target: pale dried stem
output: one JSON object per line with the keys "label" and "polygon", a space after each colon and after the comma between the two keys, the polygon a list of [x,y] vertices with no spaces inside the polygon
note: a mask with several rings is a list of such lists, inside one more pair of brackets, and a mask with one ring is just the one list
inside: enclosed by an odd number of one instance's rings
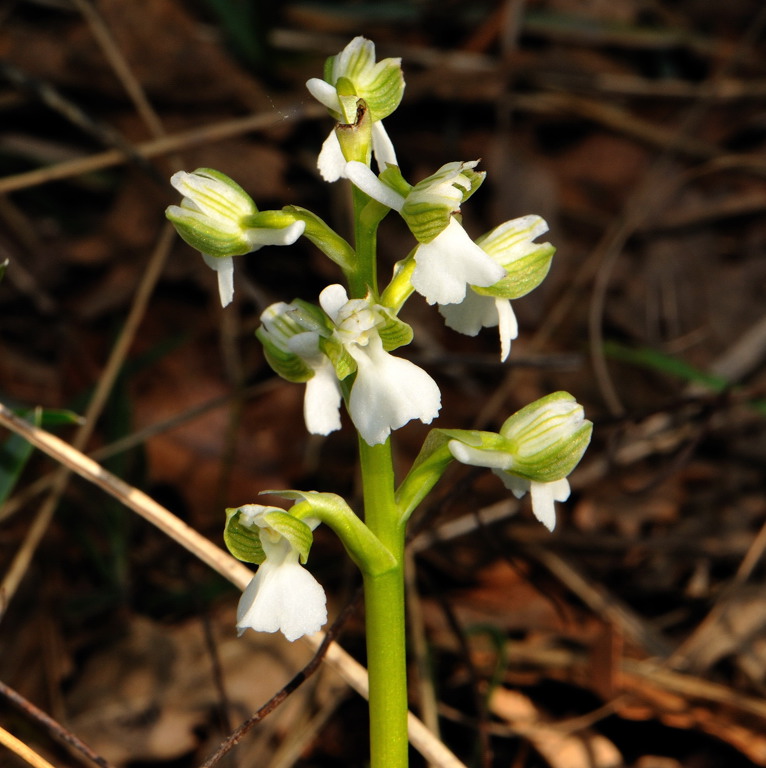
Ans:
{"label": "pale dried stem", "polygon": [[142,120],[154,136],[162,136],[165,132],[160,118],[149,102],[141,85],[134,75],[120,48],[116,45],[108,27],[99,13],[88,0],[73,0],[74,4],[86,19],[94,36],[99,44],[112,69],[122,83]]}
{"label": "pale dried stem", "polygon": [[[261,113],[201,127],[136,144],[133,148],[137,154],[147,159],[168,154],[186,148],[213,143],[254,131],[268,128],[285,119],[284,110],[277,112]],[[75,176],[122,164],[131,160],[125,152],[116,149],[112,149],[92,155],[0,179],[0,193],[5,193]],[[302,119],[326,116],[326,109],[320,105],[308,105],[298,104],[285,110],[292,118]]]}
{"label": "pale dried stem", "polygon": [[35,768],[54,768],[54,766],[30,748],[24,743],[0,726],[0,743],[16,754],[20,758]]}

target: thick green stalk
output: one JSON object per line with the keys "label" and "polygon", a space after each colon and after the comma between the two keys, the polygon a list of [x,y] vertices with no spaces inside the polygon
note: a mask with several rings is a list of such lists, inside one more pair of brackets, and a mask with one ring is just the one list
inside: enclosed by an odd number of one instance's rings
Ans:
{"label": "thick green stalk", "polygon": [[376,217],[370,221],[364,219],[363,212],[370,199],[365,193],[352,186],[352,194],[354,213],[355,242],[356,246],[356,267],[354,271],[349,277],[350,298],[364,298],[367,294],[368,290],[372,290],[374,297],[378,296],[376,265],[376,241],[377,229],[380,219]]}
{"label": "thick green stalk", "polygon": [[390,439],[381,445],[369,446],[360,438],[360,455],[364,491],[365,521],[369,528],[391,552],[397,560],[397,567],[378,576],[364,576],[366,624],[367,660],[370,687],[369,702],[371,768],[405,768],[408,764],[406,650],[403,559],[404,530],[398,519],[397,507],[394,498],[394,478],[391,454]]}
{"label": "thick green stalk", "polygon": [[[408,760],[406,649],[403,558],[404,532],[395,498],[395,483],[390,440],[371,447],[359,436],[360,463],[363,486],[365,524],[397,561],[395,567],[377,575],[364,572],[367,660],[369,676],[370,768],[407,768]],[[350,276],[350,293],[352,298],[364,298],[370,290],[377,301],[378,296],[376,268],[377,227],[388,209],[374,202],[364,193],[352,186],[356,261],[355,268]]]}

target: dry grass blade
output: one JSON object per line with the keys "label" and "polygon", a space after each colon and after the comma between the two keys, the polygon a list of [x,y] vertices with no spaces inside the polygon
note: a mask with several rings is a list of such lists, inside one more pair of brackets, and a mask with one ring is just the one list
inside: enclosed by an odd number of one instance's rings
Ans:
{"label": "dry grass blade", "polygon": [[[279,111],[261,113],[197,128],[136,144],[134,148],[139,155],[146,159],[165,155],[183,149],[217,142],[253,131],[269,128],[285,119],[285,110],[295,119],[308,119],[326,116],[326,109],[320,105],[305,105],[301,103]],[[130,159],[126,154],[118,150],[110,150],[52,166],[6,177],[0,180],[0,193],[5,193],[89,173],[125,163]]]}
{"label": "dry grass blade", "polygon": [[8,732],[4,728],[0,727],[0,742],[20,758],[35,768],[54,768],[54,766],[31,749],[23,742]]}

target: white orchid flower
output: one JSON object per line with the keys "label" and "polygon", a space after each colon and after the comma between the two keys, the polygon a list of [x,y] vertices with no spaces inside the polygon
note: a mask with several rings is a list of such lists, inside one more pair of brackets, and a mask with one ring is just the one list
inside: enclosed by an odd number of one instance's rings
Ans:
{"label": "white orchid flower", "polygon": [[[282,511],[275,508],[251,504],[240,508],[239,524],[245,527],[257,527],[260,541],[265,557],[240,599],[237,612],[237,629],[241,635],[248,628],[258,631],[272,633],[280,630],[290,642],[304,635],[316,633],[327,621],[326,598],[323,588],[300,563],[300,552],[289,539],[270,526],[266,519],[269,513]],[[317,526],[318,521],[304,521],[312,528]]]}
{"label": "white orchid flower", "polygon": [[291,377],[289,370],[280,369],[277,361],[271,360],[278,372],[289,380],[306,382],[304,401],[304,418],[307,429],[311,434],[326,435],[341,428],[339,408],[342,396],[339,382],[332,363],[319,347],[320,332],[318,323],[312,323],[310,315],[301,306],[280,302],[269,306],[261,315],[262,328],[257,334],[268,352],[270,345],[287,355],[297,358],[308,370]]}
{"label": "white orchid flower", "polygon": [[463,334],[474,336],[484,327],[498,327],[501,347],[501,362],[505,361],[509,356],[512,340],[518,336],[518,325],[510,300],[523,296],[539,284],[547,274],[554,251],[549,243],[534,243],[536,238],[548,231],[548,224],[540,217],[533,214],[505,222],[477,240],[477,244],[505,271],[504,279],[498,284],[483,289],[470,286],[462,303],[440,305],[439,310],[445,320],[447,326]]}
{"label": "white orchid flower", "polygon": [[[353,122],[352,116],[356,111],[356,102],[360,98],[365,101],[372,120],[372,150],[380,169],[385,171],[386,165],[397,165],[395,150],[382,122],[399,104],[404,88],[400,58],[390,58],[375,62],[375,44],[360,36],[353,39],[341,53],[328,59],[324,79],[312,78],[306,84],[308,91],[341,123]],[[332,182],[345,177],[346,160],[334,129],[323,143],[318,160],[318,168],[325,181]],[[341,98],[337,88],[339,81],[343,82],[346,91]]]}
{"label": "white orchid flower", "polygon": [[229,177],[217,171],[203,168],[190,173],[179,171],[171,177],[171,185],[183,195],[180,206],[172,205],[167,208],[166,215],[183,239],[200,252],[206,264],[217,273],[220,301],[225,308],[232,300],[234,292],[234,256],[250,253],[268,245],[291,245],[304,233],[305,223],[280,212],[260,213],[249,195]]}
{"label": "white orchid flower", "polygon": [[348,407],[352,421],[364,440],[370,445],[383,443],[392,431],[415,419],[428,424],[437,416],[441,406],[440,392],[434,380],[423,370],[411,362],[386,352],[378,330],[385,320],[374,304],[365,299],[349,299],[343,286],[337,284],[326,287],[320,295],[320,304],[335,326],[334,336],[357,364],[356,376],[350,392]]}
{"label": "white orchid flower", "polygon": [[473,432],[466,438],[449,440],[448,449],[454,458],[464,464],[490,468],[518,498],[530,492],[534,515],[551,531],[556,525],[554,501],[564,501],[569,498],[570,488],[567,477],[580,460],[590,440],[593,424],[584,417],[584,408],[567,392],[556,392],[532,403],[514,414],[504,422],[498,434]]}
{"label": "white orchid flower", "polygon": [[[408,225],[420,242],[414,255],[415,267],[411,279],[414,289],[423,296],[429,304],[455,304],[464,300],[468,284],[483,287],[494,285],[506,275],[505,270],[470,238],[462,226],[452,214],[459,211],[460,205],[483,176],[472,172],[478,161],[446,164],[435,174],[412,188],[407,195],[403,195],[383,182],[363,163],[352,161],[346,165],[347,176],[358,188],[374,199],[402,214]],[[440,230],[433,232],[434,212],[439,223]],[[471,182],[478,176],[479,181]]]}

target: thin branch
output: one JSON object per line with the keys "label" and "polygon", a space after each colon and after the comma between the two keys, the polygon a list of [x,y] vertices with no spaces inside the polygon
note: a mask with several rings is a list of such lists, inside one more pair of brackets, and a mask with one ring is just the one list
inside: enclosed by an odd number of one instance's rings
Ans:
{"label": "thin branch", "polygon": [[42,726],[52,737],[76,750],[102,768],[110,768],[110,764],[107,760],[96,753],[85,743],[42,710],[37,707],[12,688],[0,681],[0,695]]}
{"label": "thin branch", "polygon": [[335,639],[343,625],[356,607],[358,600],[355,599],[341,612],[326,633],[310,661],[277,693],[253,715],[236,728],[222,743],[211,757],[200,768],[212,768],[256,725],[281,704],[301,685],[317,671],[321,662],[326,655],[331,642]]}

